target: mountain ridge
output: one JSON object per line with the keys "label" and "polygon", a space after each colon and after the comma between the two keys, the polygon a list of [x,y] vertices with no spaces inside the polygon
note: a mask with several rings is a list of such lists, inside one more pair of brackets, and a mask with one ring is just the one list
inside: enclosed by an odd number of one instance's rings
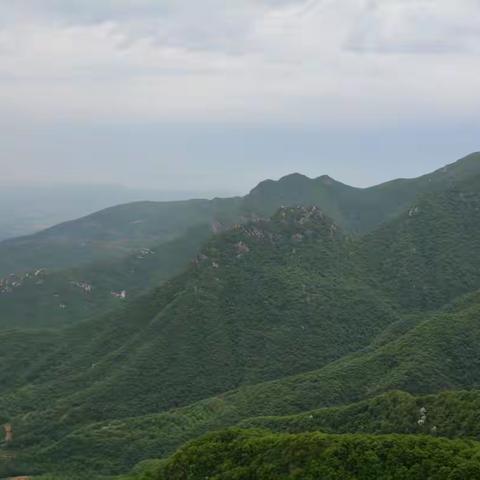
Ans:
{"label": "mountain ridge", "polygon": [[[216,232],[256,219],[269,218],[282,206],[317,205],[348,234],[366,234],[402,214],[420,196],[449,188],[480,172],[480,154],[473,154],[434,172],[415,179],[396,180],[365,189],[350,187],[325,176],[310,178],[298,173],[285,176],[278,181],[269,180],[262,182],[243,198],[181,201],[177,202],[138,202],[109,208],[78,220],[65,223],[33,236],[0,243],[0,283],[7,287],[0,298],[0,326],[24,325],[29,327],[58,326],[71,324],[115,306],[114,294],[137,295],[158,285],[179,272],[198,252],[206,236],[195,232],[212,230]],[[27,274],[31,277],[39,270],[46,271],[45,283],[21,287]],[[155,256],[137,263],[134,258],[144,256],[143,252],[155,252]],[[12,282],[15,282],[14,293],[10,293]],[[141,271],[145,279],[138,278]],[[131,275],[132,267],[137,273]]]}
{"label": "mountain ridge", "polygon": [[[235,223],[245,215],[261,215],[269,217],[282,205],[317,205],[346,230],[357,232],[365,232],[395,215],[409,204],[421,191],[431,189],[433,185],[441,184],[445,179],[461,181],[466,176],[480,173],[480,153],[474,153],[454,163],[416,179],[398,180],[363,189],[348,186],[331,179],[325,183],[324,175],[312,180],[301,174],[288,175],[277,181],[262,181],[244,197],[218,198],[211,200],[194,200],[170,202],[136,202],[106,209],[76,220],[69,221],[33,235],[0,242],[0,275],[43,268],[62,268],[74,266],[100,258],[113,258],[128,254],[132,248],[147,248],[153,243],[171,240],[185,233],[188,228],[204,223],[219,222],[228,225]],[[260,203],[255,198],[266,185],[273,188],[272,197]],[[291,192],[284,192],[281,188],[299,180],[310,188],[303,192],[293,187]],[[336,195],[342,191],[342,198],[331,198],[327,192],[318,186],[328,186],[328,190],[334,190]],[[44,243],[53,234],[58,234],[54,248]],[[390,192],[392,186],[396,187]]]}
{"label": "mountain ridge", "polygon": [[[480,174],[465,174],[462,163],[458,173],[439,172],[432,189],[423,190],[399,214],[362,236],[342,229],[336,220],[316,204],[280,205],[269,218],[246,208],[241,221],[228,220],[205,241],[182,272],[138,297],[127,298],[117,309],[66,328],[47,330],[7,330],[1,332],[0,367],[0,409],[3,419],[13,425],[15,436],[13,444],[0,446],[0,473],[11,472],[1,459],[11,451],[24,472],[74,472],[112,474],[124,471],[148,456],[167,456],[182,444],[212,430],[232,427],[260,416],[280,417],[360,402],[348,410],[351,423],[362,417],[369,429],[380,428],[362,409],[376,409],[370,399],[396,389],[417,395],[436,394],[445,390],[480,389],[479,364],[480,252]],[[339,410],[322,411],[318,418],[333,415],[338,428],[350,428]],[[447,399],[453,406],[458,399],[469,413],[477,401],[455,396]],[[270,208],[283,200],[283,185],[275,184]],[[394,405],[413,404],[410,400],[392,396]],[[319,192],[312,190],[302,198],[306,202]],[[412,191],[401,193],[397,209]],[[291,199],[297,199],[301,189],[291,192]],[[300,175],[292,180],[312,183]],[[284,417],[271,422],[284,426]],[[401,431],[405,425],[400,422],[393,426]]]}
{"label": "mountain ridge", "polygon": [[[480,289],[480,272],[477,240],[480,236],[480,175],[446,190],[428,194],[395,220],[362,238],[344,234],[317,206],[282,207],[269,219],[254,219],[210,238],[187,270],[145,296],[127,302],[122,310],[70,328],[52,339],[41,337],[43,348],[42,363],[38,366],[35,334],[22,338],[22,332],[3,334],[8,347],[0,373],[4,381],[0,396],[0,407],[16,426],[23,449],[36,457],[41,450],[56,458],[65,458],[65,451],[76,451],[75,438],[97,421],[121,423],[135,412],[138,419],[181,407],[187,418],[206,415],[206,422],[185,427],[180,438],[184,441],[209,428],[230,426],[251,416],[292,414],[323,406],[352,402],[396,388],[423,395],[447,388],[466,388],[480,386],[476,368],[465,369],[478,363],[478,296],[472,293]],[[21,366],[11,354],[26,341],[35,351],[24,352]],[[392,289],[386,280],[383,265],[389,265],[392,281],[400,283]],[[422,278],[422,295],[418,297],[411,285]],[[425,262],[416,261],[425,243]],[[131,446],[136,458],[142,460],[138,446]],[[411,215],[411,208],[420,207],[420,213]],[[172,433],[170,444],[176,448],[175,437]],[[450,361],[441,363],[441,356],[447,355]],[[444,284],[438,297],[437,283]]]}

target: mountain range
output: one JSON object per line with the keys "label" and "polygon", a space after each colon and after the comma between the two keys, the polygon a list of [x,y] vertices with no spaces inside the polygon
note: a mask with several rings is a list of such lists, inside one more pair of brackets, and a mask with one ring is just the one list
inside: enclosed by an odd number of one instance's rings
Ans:
{"label": "mountain range", "polygon": [[[436,478],[433,472],[444,471],[444,478],[478,478],[480,375],[480,154],[475,154],[419,179],[398,180],[367,189],[349,187],[324,176],[313,180],[295,173],[280,180],[262,182],[245,197],[174,203],[133,204],[115,207],[28,237],[0,243],[0,264],[22,282],[0,296],[2,346],[0,350],[0,421],[13,425],[14,440],[0,446],[0,476],[50,473],[71,478],[122,474],[146,459],[164,458],[140,464],[128,478],[306,478],[322,474],[327,478],[393,478]],[[341,471],[332,467],[342,449],[361,459],[364,471]],[[430,463],[426,453],[405,466],[404,476],[388,477],[399,459],[419,451],[440,452]],[[47,266],[36,263],[47,251],[53,252]],[[377,460],[388,449],[391,462]],[[264,476],[251,476],[261,464]],[[295,465],[295,450],[304,459]]]}
{"label": "mountain range", "polygon": [[108,311],[118,305],[121,291],[130,298],[145,292],[176,274],[180,274],[210,235],[252,220],[268,219],[282,206],[317,206],[348,235],[365,234],[392,220],[411,205],[419,196],[447,189],[480,173],[480,154],[473,154],[432,173],[415,179],[401,179],[364,189],[350,187],[325,176],[312,179],[299,174],[288,175],[276,182],[269,180],[262,182],[244,197],[173,202],[137,202],[113,207],[79,219],[61,224],[33,235],[0,242],[0,327],[20,326],[32,328],[65,326]]}
{"label": "mountain range", "polygon": [[0,240],[33,234],[60,223],[104,209],[110,206],[147,199],[160,201],[199,198],[206,193],[186,191],[166,191],[124,187],[111,184],[78,184],[62,185],[43,183],[28,183],[8,182],[2,178],[0,185]]}

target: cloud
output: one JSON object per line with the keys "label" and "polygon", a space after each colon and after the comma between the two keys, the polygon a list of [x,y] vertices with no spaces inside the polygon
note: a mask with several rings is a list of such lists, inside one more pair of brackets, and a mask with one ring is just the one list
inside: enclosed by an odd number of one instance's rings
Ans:
{"label": "cloud", "polygon": [[134,121],[299,123],[348,126],[405,121],[411,118],[465,117],[475,115],[480,105],[476,84],[480,74],[478,58],[480,7],[476,0],[380,0],[206,0],[199,2],[179,0],[17,0],[0,4],[0,119],[21,118],[44,122],[66,119],[126,123]]}
{"label": "cloud", "polygon": [[123,34],[133,40],[147,37],[161,44],[183,48],[226,50],[233,48],[240,48],[256,19],[272,9],[281,8],[293,4],[302,4],[303,0],[242,0],[238,2],[223,0],[206,0],[202,2],[192,2],[188,0],[104,0],[100,2],[92,0],[45,0],[40,3],[36,0],[16,0],[15,5],[0,6],[1,17],[8,22],[25,20],[82,26],[107,23],[116,25]]}
{"label": "cloud", "polygon": [[351,50],[358,51],[388,53],[429,54],[450,53],[480,53],[480,3],[476,0],[464,0],[452,2],[451,0],[372,0],[367,2],[360,12],[346,44]]}

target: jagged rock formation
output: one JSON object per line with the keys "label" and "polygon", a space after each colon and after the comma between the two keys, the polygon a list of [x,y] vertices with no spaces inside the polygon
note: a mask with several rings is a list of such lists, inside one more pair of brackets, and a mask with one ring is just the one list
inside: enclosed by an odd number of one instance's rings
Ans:
{"label": "jagged rock formation", "polygon": [[13,440],[13,428],[11,424],[5,424],[4,426],[5,436],[5,440],[4,438],[5,443],[11,443]]}

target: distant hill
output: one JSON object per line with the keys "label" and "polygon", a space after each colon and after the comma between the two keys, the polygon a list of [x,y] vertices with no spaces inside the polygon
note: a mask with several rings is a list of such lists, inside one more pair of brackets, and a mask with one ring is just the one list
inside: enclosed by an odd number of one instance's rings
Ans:
{"label": "distant hill", "polygon": [[59,185],[55,184],[16,184],[4,180],[0,185],[0,240],[33,234],[60,223],[92,213],[110,206],[145,200],[158,201],[171,201],[192,198],[205,198],[205,193],[166,191],[128,188],[116,185],[86,184]]}
{"label": "distant hill", "polygon": [[244,205],[246,209],[269,215],[281,205],[317,205],[340,226],[348,232],[364,233],[395,217],[413,203],[417,196],[423,193],[443,190],[480,173],[480,153],[475,153],[431,173],[414,179],[398,179],[368,188],[356,188],[341,183],[328,176],[322,176],[314,179],[298,174],[289,175],[276,182],[269,180],[262,182],[244,198]]}
{"label": "distant hill", "polygon": [[20,273],[41,269],[57,269],[77,266],[94,261],[122,258],[143,248],[175,239],[187,232],[189,228],[216,222],[224,222],[231,217],[231,211],[240,202],[237,198],[224,200],[195,200],[172,202],[137,202],[109,208],[80,219],[60,224],[30,236],[16,238],[0,242],[0,275],[5,276],[12,273]]}
{"label": "distant hill", "polygon": [[120,307],[127,301],[147,291],[186,269],[189,264],[198,252],[199,244],[211,236],[212,232],[210,226],[204,225],[190,229],[180,238],[146,248],[141,248],[125,257],[95,262],[83,266],[61,270],[40,269],[22,274],[11,275],[0,281],[0,328],[14,328],[65,327]]}

